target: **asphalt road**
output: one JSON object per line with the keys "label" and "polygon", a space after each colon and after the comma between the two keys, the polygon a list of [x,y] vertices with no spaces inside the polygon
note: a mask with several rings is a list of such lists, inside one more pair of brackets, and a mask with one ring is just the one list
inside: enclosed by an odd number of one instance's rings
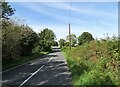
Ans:
{"label": "asphalt road", "polygon": [[14,87],[19,87],[34,86],[32,87],[43,85],[48,85],[48,86],[52,85],[57,86],[55,85],[60,86],[67,86],[66,85],[70,86],[72,85],[71,74],[69,71],[69,69],[67,65],[67,63],[63,55],[58,47],[54,47],[52,53],[46,55],[39,59],[31,61],[23,65],[7,71],[8,72],[3,72],[2,75],[2,83],[3,87],[5,86],[6,87],[6,86],[11,87],[9,86]]}

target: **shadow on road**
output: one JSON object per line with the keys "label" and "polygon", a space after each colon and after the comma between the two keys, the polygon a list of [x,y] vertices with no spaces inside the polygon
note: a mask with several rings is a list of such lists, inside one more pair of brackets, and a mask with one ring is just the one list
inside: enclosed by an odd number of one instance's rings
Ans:
{"label": "shadow on road", "polygon": [[59,49],[55,49],[57,50],[52,50],[52,52],[50,53],[61,52],[61,50]]}
{"label": "shadow on road", "polygon": [[58,55],[57,55],[51,54],[53,55],[45,55],[40,58],[49,58],[54,57],[58,57]]}
{"label": "shadow on road", "polygon": [[[5,86],[14,87],[14,86],[16,87],[24,81],[25,81],[25,79],[29,77],[34,72],[43,65],[44,65],[44,67],[28,81],[27,81],[23,87],[26,87],[27,85],[31,87],[31,86],[34,87],[38,85],[38,86],[41,85],[56,85],[56,86],[60,85],[60,87],[64,85],[69,85],[68,87],[72,84],[71,76],[69,75],[71,75],[68,68],[63,56],[62,57],[62,53],[61,53],[59,48],[54,48],[52,53],[42,56],[43,59],[38,59],[30,62],[21,66],[6,72],[2,74],[3,76],[3,82],[4,80],[3,85]],[[53,58],[49,63],[48,61],[48,60],[53,57]]]}
{"label": "shadow on road", "polygon": [[70,73],[67,67],[66,66],[68,65],[63,62],[65,61],[54,61],[56,62],[51,62],[45,65],[45,67],[34,77],[29,81],[25,84],[28,85],[30,84],[33,85],[35,84],[40,85],[70,85],[68,86],[72,85],[72,83]]}

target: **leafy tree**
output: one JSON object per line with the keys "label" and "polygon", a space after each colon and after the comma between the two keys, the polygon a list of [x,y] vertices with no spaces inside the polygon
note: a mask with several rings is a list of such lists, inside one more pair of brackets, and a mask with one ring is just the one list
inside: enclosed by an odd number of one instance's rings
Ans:
{"label": "leafy tree", "polygon": [[16,59],[20,56],[21,51],[19,50],[21,50],[20,47],[20,42],[19,42],[21,34],[20,36],[20,30],[19,26],[16,26],[10,25],[5,28],[7,29],[3,29],[2,32],[2,54],[3,62],[6,61],[6,62],[9,61]]}
{"label": "leafy tree", "polygon": [[59,42],[60,47],[61,49],[64,45],[65,46],[66,41],[64,39],[60,39]]}
{"label": "leafy tree", "polygon": [[65,46],[69,46],[70,44],[70,42],[66,42],[65,45]]}
{"label": "leafy tree", "polygon": [[21,32],[21,38],[20,42],[21,48],[21,55],[23,56],[28,55],[32,53],[32,50],[35,46],[38,41],[38,36],[32,29],[27,26],[23,27],[23,28]]}
{"label": "leafy tree", "polygon": [[15,9],[11,7],[12,6],[7,3],[9,2],[2,2],[2,6],[1,4],[2,8],[1,6],[2,14],[2,18],[7,19],[9,19],[9,16],[12,16],[14,13]]}
{"label": "leafy tree", "polygon": [[[71,40],[71,46],[75,46],[76,43],[77,45],[77,38],[75,34],[71,34],[70,36]],[[66,38],[67,41],[69,41],[69,35],[67,35]]]}
{"label": "leafy tree", "polygon": [[[2,20],[2,30],[0,32],[2,31],[2,42],[1,40],[2,45],[2,58],[3,64],[10,63],[10,62],[16,60],[20,60],[18,59],[22,57],[20,56],[26,56],[31,54],[33,49],[33,47],[34,49],[37,43],[38,45],[38,36],[30,27],[23,25],[18,25],[21,24],[17,22],[19,21],[11,20],[10,16],[12,16],[13,15],[15,10],[13,9],[15,8],[10,7],[12,6],[7,3],[9,2],[2,2],[2,4],[0,5],[2,9],[1,18],[0,20]],[[1,43],[0,46],[1,48]],[[1,39],[1,36],[0,38]]]}
{"label": "leafy tree", "polygon": [[5,28],[7,29],[2,29],[2,52],[3,62],[8,62],[6,61],[10,62],[9,61],[20,59],[19,58],[22,54],[22,56],[24,55],[28,55],[32,53],[32,50],[37,42],[38,38],[37,40],[38,37],[36,33],[31,30],[33,29],[28,28],[30,27],[24,26],[13,25],[15,24],[11,25],[13,24],[9,25]]}
{"label": "leafy tree", "polygon": [[[0,8],[1,8],[2,14],[0,15],[0,17],[3,17],[0,19],[2,21],[2,29],[5,29],[6,26],[12,23],[9,21],[10,16],[12,16],[14,13],[15,9],[11,7],[11,5],[8,4],[8,2],[3,2],[1,3]],[[4,27],[4,28],[3,28]]]}
{"label": "leafy tree", "polygon": [[81,45],[87,42],[91,42],[89,41],[94,40],[93,36],[91,36],[93,35],[88,32],[83,32],[78,38],[78,44]]}
{"label": "leafy tree", "polygon": [[58,46],[58,42],[56,41],[54,41],[52,45],[53,46]]}
{"label": "leafy tree", "polygon": [[2,27],[1,25],[2,31],[2,54],[3,62],[6,61],[8,61],[13,60],[18,58],[20,54],[20,46],[19,42],[20,36],[20,30],[19,26],[12,24],[10,20],[9,21],[10,16],[11,16],[13,15],[15,10],[13,9],[15,8],[10,7],[12,6],[7,3],[9,2],[1,2],[0,7],[1,8],[0,21],[2,21]]}
{"label": "leafy tree", "polygon": [[53,31],[47,28],[44,29],[44,30],[39,33],[39,41],[40,49],[43,51],[51,51],[51,47],[56,37]]}

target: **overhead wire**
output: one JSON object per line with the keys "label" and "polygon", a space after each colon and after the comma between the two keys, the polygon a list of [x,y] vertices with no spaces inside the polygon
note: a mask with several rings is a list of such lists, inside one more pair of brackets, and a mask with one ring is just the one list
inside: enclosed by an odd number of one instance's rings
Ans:
{"label": "overhead wire", "polygon": [[72,0],[70,2],[70,4],[69,15],[69,24],[71,21],[71,10],[72,4]]}

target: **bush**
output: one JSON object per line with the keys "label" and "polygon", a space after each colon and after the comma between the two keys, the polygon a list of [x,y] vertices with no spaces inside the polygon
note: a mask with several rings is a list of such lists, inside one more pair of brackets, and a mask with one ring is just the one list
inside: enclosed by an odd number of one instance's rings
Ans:
{"label": "bush", "polygon": [[16,26],[10,25],[5,28],[7,29],[2,29],[2,53],[3,63],[5,61],[9,61],[19,58],[19,57],[21,53],[20,45],[20,41],[21,37],[20,30],[19,26]]}
{"label": "bush", "polygon": [[120,84],[119,80],[120,80],[119,68],[120,62],[119,56],[118,54],[120,53],[120,49],[118,49],[118,44],[117,44],[119,40],[117,39],[113,39],[115,40],[109,38],[109,41],[107,38],[106,41],[96,40],[92,41],[89,43],[84,43],[83,45],[76,47],[72,48],[71,50],[67,48],[64,48],[63,51],[67,59],[68,64],[71,72],[72,73],[73,83],[75,85],[85,85],[83,86],[92,85],[116,85]]}
{"label": "bush", "polygon": [[19,60],[19,58],[22,54],[22,57],[24,54],[24,56],[28,55],[32,53],[32,49],[33,49],[38,40],[37,37],[38,39],[38,37],[36,33],[31,30],[33,29],[31,29],[26,26],[20,26],[12,24],[11,24],[4,29],[2,29],[2,53],[3,63],[5,62],[9,62],[13,60]]}

